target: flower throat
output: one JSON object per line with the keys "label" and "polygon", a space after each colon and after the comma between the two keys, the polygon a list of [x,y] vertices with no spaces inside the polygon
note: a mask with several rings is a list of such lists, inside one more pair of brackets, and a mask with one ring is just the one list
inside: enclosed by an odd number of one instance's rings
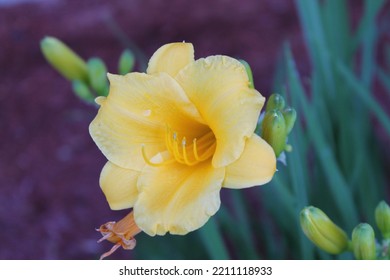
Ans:
{"label": "flower throat", "polygon": [[167,126],[165,136],[165,140],[167,149],[172,157],[171,160],[164,161],[160,163],[156,163],[152,162],[147,158],[144,146],[142,146],[142,152],[145,162],[150,165],[155,166],[159,166],[174,162],[175,161],[179,163],[184,164],[189,166],[193,166],[197,164],[210,158],[214,154],[216,146],[216,140],[213,132],[210,130],[200,137],[198,138],[194,138],[190,141],[190,139],[186,137],[181,135]]}

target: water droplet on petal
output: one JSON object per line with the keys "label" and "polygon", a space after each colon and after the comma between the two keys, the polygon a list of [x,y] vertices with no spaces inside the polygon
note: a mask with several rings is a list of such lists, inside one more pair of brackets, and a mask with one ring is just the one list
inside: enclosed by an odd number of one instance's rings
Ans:
{"label": "water droplet on petal", "polygon": [[106,97],[102,96],[100,96],[96,98],[95,101],[97,104],[101,106],[105,101],[106,99]]}
{"label": "water droplet on petal", "polygon": [[148,110],[143,111],[143,113],[142,114],[147,117],[149,117],[151,114],[151,110],[150,109]]}

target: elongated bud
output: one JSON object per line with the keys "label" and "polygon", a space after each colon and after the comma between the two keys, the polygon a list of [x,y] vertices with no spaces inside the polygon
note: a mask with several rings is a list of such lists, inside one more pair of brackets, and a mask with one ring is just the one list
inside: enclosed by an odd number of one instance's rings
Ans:
{"label": "elongated bud", "polygon": [[279,110],[283,110],[285,106],[285,101],[283,97],[279,94],[273,93],[268,99],[266,107],[266,112],[276,109]]}
{"label": "elongated bud", "polygon": [[127,49],[123,51],[119,59],[118,71],[120,75],[124,75],[132,71],[134,67],[135,63],[135,57],[133,53],[128,49]]}
{"label": "elongated bud", "polygon": [[246,70],[248,76],[249,82],[249,87],[253,89],[254,87],[253,75],[250,65],[244,60],[240,59],[239,61],[243,64]]}
{"label": "elongated bud", "polygon": [[349,241],[347,235],[343,230],[333,223],[325,213],[321,210],[312,206],[310,206],[303,209],[300,214],[300,221],[301,227],[306,236],[317,246],[323,250],[331,254],[339,254],[347,250]]}
{"label": "elongated bud", "polygon": [[52,66],[54,68],[66,78],[69,80],[82,80],[80,81],[88,82],[87,66],[84,60],[80,57],[61,41],[53,37],[45,37],[41,42],[41,50],[44,55],[46,59]]}
{"label": "elongated bud", "polygon": [[287,135],[289,134],[294,126],[297,116],[296,110],[290,107],[286,107],[282,112],[284,118],[286,123],[286,131]]}
{"label": "elongated bud", "polygon": [[390,239],[390,208],[388,204],[384,201],[381,201],[378,205],[375,210],[375,217],[376,223],[382,234],[385,240],[386,239]]}
{"label": "elongated bud", "polygon": [[362,223],[355,227],[352,233],[352,240],[353,252],[356,259],[363,260],[371,260],[376,259],[376,253],[375,236],[373,228],[369,224],[365,223]]}
{"label": "elongated bud", "polygon": [[103,61],[99,58],[92,58],[90,59],[89,59],[87,64],[88,70],[88,74],[91,87],[100,95],[105,97],[108,93],[107,69]]}
{"label": "elongated bud", "polygon": [[78,97],[84,101],[88,102],[93,103],[95,97],[92,93],[88,86],[83,82],[78,80],[74,80],[72,83],[72,87],[74,92]]}
{"label": "elongated bud", "polygon": [[281,112],[277,110],[271,110],[266,113],[263,120],[262,127],[262,137],[267,143],[271,145],[274,151],[277,158],[284,149],[286,145],[287,134],[286,133],[286,126],[284,118]]}

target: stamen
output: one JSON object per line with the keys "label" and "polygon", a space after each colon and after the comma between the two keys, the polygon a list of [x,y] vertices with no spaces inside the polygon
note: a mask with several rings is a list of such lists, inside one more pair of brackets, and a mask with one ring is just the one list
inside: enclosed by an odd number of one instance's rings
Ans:
{"label": "stamen", "polygon": [[114,252],[121,247],[124,249],[129,250],[133,249],[136,245],[136,241],[134,237],[136,235],[141,231],[135,223],[134,216],[133,212],[131,212],[121,220],[117,222],[108,222],[102,225],[97,230],[104,236],[98,240],[98,244],[99,243],[105,240],[111,241],[114,245],[109,251],[101,255],[100,260],[110,255]]}
{"label": "stamen", "polygon": [[122,244],[118,243],[114,245],[113,246],[109,251],[108,251],[104,253],[100,256],[99,260],[102,260],[107,257],[114,253],[117,249],[121,247],[121,245]]}
{"label": "stamen", "polygon": [[209,146],[211,141],[214,142],[215,142],[214,135],[211,131],[201,137],[198,141],[197,139],[197,147],[198,151],[204,149],[202,148],[207,147]]}
{"label": "stamen", "polygon": [[156,167],[162,165],[160,164],[154,163],[149,160],[146,154],[145,150],[145,146],[146,145],[142,144],[142,155],[145,162],[149,165],[154,166]]}
{"label": "stamen", "polygon": [[148,165],[156,167],[162,166],[170,163],[174,162],[174,159],[169,160],[160,162],[161,163],[154,163],[149,159],[148,158],[146,154],[145,147],[144,143],[143,145],[142,143],[142,155],[144,160]]}
{"label": "stamen", "polygon": [[[108,232],[102,232],[103,237],[98,240],[97,243],[101,243],[101,242],[110,238],[114,235],[113,234],[112,232],[106,233]],[[96,231],[100,232],[100,229],[96,229]]]}
{"label": "stamen", "polygon": [[189,166],[195,165],[202,161],[206,160],[212,156],[215,150],[216,145],[215,142],[215,137],[212,131],[208,132],[198,139],[199,138],[192,138],[192,143],[188,145],[186,137],[179,137],[179,134],[171,129],[168,125],[167,127],[166,132],[166,138],[165,138],[168,151],[170,152],[173,157],[178,163],[185,164]]}
{"label": "stamen", "polygon": [[193,140],[193,151],[195,159],[198,161],[200,160],[197,150],[197,140],[195,137]]}
{"label": "stamen", "polygon": [[189,162],[186,150],[186,138],[184,137],[182,141],[182,150],[184,161],[187,165],[191,165],[191,163]]}
{"label": "stamen", "polygon": [[215,141],[206,151],[202,156],[203,157],[199,160],[204,160],[208,158],[214,154],[216,146],[216,145]]}
{"label": "stamen", "polygon": [[186,162],[183,159],[182,155],[180,154],[178,141],[177,140],[177,135],[175,132],[173,135],[173,154],[175,159],[180,163],[184,164]]}

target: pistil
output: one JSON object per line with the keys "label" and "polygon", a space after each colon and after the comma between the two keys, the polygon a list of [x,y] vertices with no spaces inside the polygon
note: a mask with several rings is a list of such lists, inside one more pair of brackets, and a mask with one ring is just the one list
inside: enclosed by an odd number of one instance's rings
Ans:
{"label": "pistil", "polygon": [[99,229],[96,229],[104,236],[98,240],[98,244],[99,243],[105,240],[109,241],[115,244],[109,251],[101,255],[100,259],[107,257],[113,253],[119,248],[121,247],[124,249],[129,250],[133,249],[136,245],[135,235],[141,232],[141,230],[135,223],[133,211],[132,211],[122,219],[119,222],[111,221],[101,225]]}

